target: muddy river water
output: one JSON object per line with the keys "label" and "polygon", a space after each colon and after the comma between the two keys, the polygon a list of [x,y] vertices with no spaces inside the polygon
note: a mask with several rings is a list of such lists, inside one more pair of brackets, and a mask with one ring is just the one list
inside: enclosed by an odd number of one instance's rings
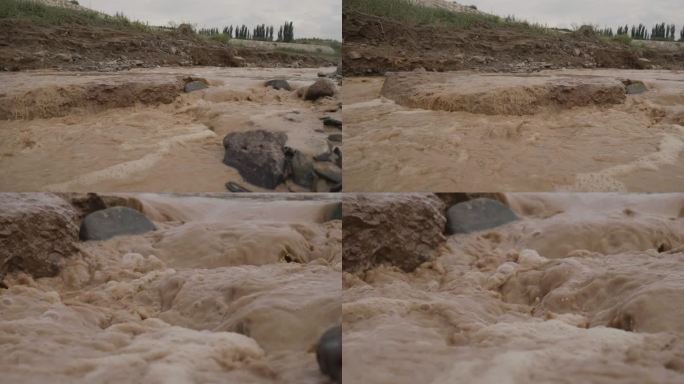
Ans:
{"label": "muddy river water", "polygon": [[506,194],[505,199],[522,220],[491,230],[450,236],[435,260],[424,264],[414,272],[406,273],[393,266],[380,266],[360,276],[344,273],[343,309],[344,382],[377,384],[382,383],[579,383],[680,383],[684,378],[684,325],[682,321],[684,298],[684,195],[573,194],[555,193],[551,194]]}
{"label": "muddy river water", "polygon": [[339,200],[332,195],[278,197],[255,194],[247,196],[182,196],[151,194],[131,195],[157,227],[156,231],[142,235],[117,237],[106,241],[79,242],[75,254],[65,256],[61,272],[55,277],[34,279],[23,273],[7,275],[4,282],[10,287],[0,291],[0,382],[105,383],[286,383],[329,383],[319,371],[314,350],[322,333],[340,322],[341,272],[341,220],[324,222],[325,215]]}
{"label": "muddy river water", "polygon": [[[344,106],[346,165],[344,171],[346,191],[464,191],[468,192],[527,191],[654,191],[680,191],[684,185],[684,73],[675,71],[591,70],[559,70],[528,74],[486,74],[470,72],[436,73],[416,72],[389,76],[386,84],[384,78],[349,78],[345,80],[342,95]],[[615,93],[618,88],[624,88],[623,81],[641,81],[649,88],[646,93],[622,95]]]}
{"label": "muddy river water", "polygon": [[[225,182],[234,181],[257,192],[261,189],[243,181],[238,171],[221,163],[225,152],[221,142],[227,133],[258,129],[287,133],[289,147],[314,156],[329,150],[328,136],[331,131],[318,120],[325,115],[340,119],[337,102],[330,98],[309,102],[297,97],[296,89],[314,83],[319,72],[330,73],[336,69],[234,68],[195,67],[143,69],[112,73],[81,73],[38,71],[0,74],[4,93],[0,94],[0,109],[4,114],[0,124],[0,191],[93,191],[190,192],[225,192]],[[209,89],[178,95],[178,82],[185,78],[202,78],[209,82]],[[294,88],[292,92],[263,87],[264,81],[275,78],[287,79]],[[289,191],[284,184],[277,191]]]}

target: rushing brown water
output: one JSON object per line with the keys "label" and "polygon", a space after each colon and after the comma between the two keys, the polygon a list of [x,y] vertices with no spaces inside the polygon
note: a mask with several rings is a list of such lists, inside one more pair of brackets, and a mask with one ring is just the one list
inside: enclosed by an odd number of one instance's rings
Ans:
{"label": "rushing brown water", "polygon": [[340,322],[341,272],[341,221],[323,222],[324,215],[338,200],[332,196],[278,198],[271,195],[227,196],[183,196],[141,194],[132,196],[142,203],[143,211],[157,225],[157,230],[144,235],[117,237],[107,241],[78,243],[78,253],[65,256],[65,262],[58,277],[34,279],[24,274],[10,275],[4,280],[10,288],[0,290],[0,382],[105,383],[125,382],[164,383],[328,383],[327,379],[320,374],[313,349],[323,331]]}
{"label": "rushing brown water", "polygon": [[[680,191],[684,185],[684,73],[675,71],[563,70],[528,75],[457,72],[444,74],[414,73],[384,85],[384,78],[346,78],[343,89],[346,165],[344,171],[346,191],[462,191],[471,192],[522,191]],[[622,80],[643,81],[650,90],[646,93],[626,96],[623,101],[611,96]]]}
{"label": "rushing brown water", "polygon": [[[275,90],[262,86],[265,80],[280,78],[288,79],[294,89],[312,84],[317,78],[318,72],[333,72],[334,68],[308,69],[271,69],[195,67],[144,69],[113,73],[77,73],[38,71],[0,74],[6,94],[1,94],[8,120],[0,120],[0,191],[93,191],[188,192],[221,192],[228,181],[237,182],[253,190],[261,190],[243,181],[237,170],[222,164],[224,153],[222,141],[227,133],[255,129],[286,132],[289,138],[287,145],[309,154],[319,154],[328,150],[328,131],[318,119],[323,116],[339,117],[335,100],[312,102],[302,100],[293,92]],[[210,88],[176,97],[173,93],[179,80],[188,77],[197,77],[209,80]],[[143,102],[169,102],[169,104],[144,105]],[[288,191],[282,184],[277,191]]]}
{"label": "rushing brown water", "polygon": [[394,267],[382,266],[368,272],[361,278],[344,273],[343,303],[344,379],[351,383],[526,383],[530,382],[561,383],[681,383],[684,379],[684,266],[684,195],[568,194],[508,194],[505,198],[522,219],[497,229],[449,237],[437,260],[425,264],[413,273],[405,273]]}

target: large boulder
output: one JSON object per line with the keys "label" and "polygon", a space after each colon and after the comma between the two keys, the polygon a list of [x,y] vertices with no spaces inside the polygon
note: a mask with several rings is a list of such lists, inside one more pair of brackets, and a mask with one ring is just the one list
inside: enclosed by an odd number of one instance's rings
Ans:
{"label": "large boulder", "polygon": [[367,195],[346,195],[343,200],[342,218],[343,232],[343,266],[345,271],[352,273],[361,273],[380,264],[388,264],[396,266],[407,272],[415,270],[419,265],[436,257],[438,248],[445,243],[446,238],[443,234],[446,219],[443,214],[444,203],[433,194],[369,194]]}
{"label": "large boulder", "polygon": [[78,213],[67,201],[53,194],[34,193],[26,194],[2,193],[0,197],[0,283],[7,272],[21,271],[26,272],[36,278],[56,276],[59,272],[61,260],[78,252],[75,244],[78,240],[78,228],[76,222]]}
{"label": "large boulder", "polygon": [[275,133],[263,130],[231,133],[225,137],[223,142],[225,150],[224,164],[236,168],[244,179],[250,183],[263,188],[274,189],[285,180],[286,159],[284,148],[287,138],[287,134],[279,132]]}
{"label": "large boulder", "polygon": [[328,376],[336,383],[341,383],[342,379],[342,330],[341,326],[336,326],[326,331],[322,336],[318,344],[316,351],[317,360],[321,373],[322,373]]}
{"label": "large boulder", "polygon": [[514,221],[518,220],[517,216],[510,208],[499,201],[487,198],[479,198],[469,201],[458,203],[447,210],[447,233],[450,234],[468,233],[490,229],[498,227]]}
{"label": "large boulder", "polygon": [[315,83],[308,87],[304,95],[304,99],[313,101],[323,97],[331,97],[335,95],[336,91],[336,86],[334,82],[326,78],[321,78],[323,79],[318,79]]}
{"label": "large boulder", "polygon": [[79,238],[84,241],[93,240],[106,240],[117,236],[142,234],[156,229],[153,223],[139,211],[126,207],[117,206],[103,210],[97,211],[86,216],[81,225],[79,234]]}

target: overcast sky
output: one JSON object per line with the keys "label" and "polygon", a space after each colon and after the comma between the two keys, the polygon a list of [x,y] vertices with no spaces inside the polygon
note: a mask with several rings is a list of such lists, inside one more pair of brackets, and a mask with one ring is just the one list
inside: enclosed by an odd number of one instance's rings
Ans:
{"label": "overcast sky", "polygon": [[466,5],[476,5],[480,10],[502,16],[512,15],[533,22],[537,22],[553,27],[563,27],[568,28],[574,25],[591,24],[597,24],[603,26],[615,27],[619,25],[645,23],[649,29],[654,24],[663,22],[676,24],[678,31],[684,24],[684,0],[459,0]]}
{"label": "overcast sky", "polygon": [[275,25],[276,29],[286,21],[294,21],[296,38],[307,37],[315,37],[341,39],[341,0],[115,0],[80,0],[81,5],[110,14],[122,12],[131,19],[146,21],[155,25],[166,25],[170,22],[182,23],[187,22],[203,27],[222,27],[227,25],[244,24],[250,27],[259,24]]}

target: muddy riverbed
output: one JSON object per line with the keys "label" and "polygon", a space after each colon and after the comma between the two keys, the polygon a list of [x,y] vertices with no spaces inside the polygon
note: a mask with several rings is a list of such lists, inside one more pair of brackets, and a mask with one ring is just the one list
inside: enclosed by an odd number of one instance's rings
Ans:
{"label": "muddy riverbed", "polygon": [[[157,229],[142,235],[122,236],[103,241],[76,242],[73,253],[61,255],[60,270],[56,276],[37,278],[21,271],[10,271],[3,281],[9,287],[0,291],[0,382],[106,383],[123,382],[167,383],[329,383],[317,367],[315,347],[322,333],[340,322],[341,270],[341,221],[324,219],[339,200],[327,194],[308,199],[296,194],[282,199],[272,196],[183,196],[143,194],[121,195],[153,221]],[[49,194],[14,195],[2,194],[0,204],[3,214],[36,215],[27,225],[57,214],[72,218],[71,207],[60,198]],[[34,241],[33,248],[27,247],[25,252],[41,252],[40,245]]]}
{"label": "muddy riverbed", "polygon": [[[327,116],[340,120],[337,97],[325,97],[311,102],[297,96],[297,89],[313,84],[321,73],[334,73],[335,67],[314,69],[193,67],[175,68],[139,69],[115,73],[35,71],[0,74],[4,86],[0,103],[0,191],[83,191],[218,192],[226,190],[225,183],[232,181],[256,192],[264,189],[246,182],[236,169],[223,164],[224,153],[223,140],[228,133],[261,130],[287,133],[287,146],[311,156],[327,153],[342,143],[329,140],[341,131],[337,128],[324,125],[320,119]],[[205,79],[210,88],[189,93],[182,92],[184,83],[191,79]],[[264,82],[271,79],[287,79],[293,91],[264,88]],[[303,190],[295,185],[282,183],[275,191]]]}
{"label": "muddy riverbed", "polygon": [[[491,230],[447,236],[445,243],[436,249],[436,257],[409,273],[389,264],[393,255],[386,255],[384,264],[359,274],[344,273],[343,303],[344,379],[351,383],[517,383],[540,382],[575,383],[579,382],[608,383],[642,382],[679,383],[684,379],[684,329],[682,324],[684,241],[684,196],[680,194],[653,195],[556,193],[552,194],[508,194],[502,197],[521,219]],[[394,212],[395,225],[421,232],[428,217],[414,215],[422,211]],[[421,197],[404,195],[403,199],[416,199],[410,207],[418,206]],[[416,235],[427,242],[432,237]]]}
{"label": "muddy riverbed", "polygon": [[[501,191],[654,191],[680,191],[684,185],[684,73],[678,71],[595,70],[558,70],[527,74],[492,74],[468,72],[408,72],[379,77],[346,79],[343,90],[346,155],[350,160],[344,170],[346,191],[441,191],[490,192]],[[625,84],[642,81],[649,90],[640,94],[626,94]]]}

